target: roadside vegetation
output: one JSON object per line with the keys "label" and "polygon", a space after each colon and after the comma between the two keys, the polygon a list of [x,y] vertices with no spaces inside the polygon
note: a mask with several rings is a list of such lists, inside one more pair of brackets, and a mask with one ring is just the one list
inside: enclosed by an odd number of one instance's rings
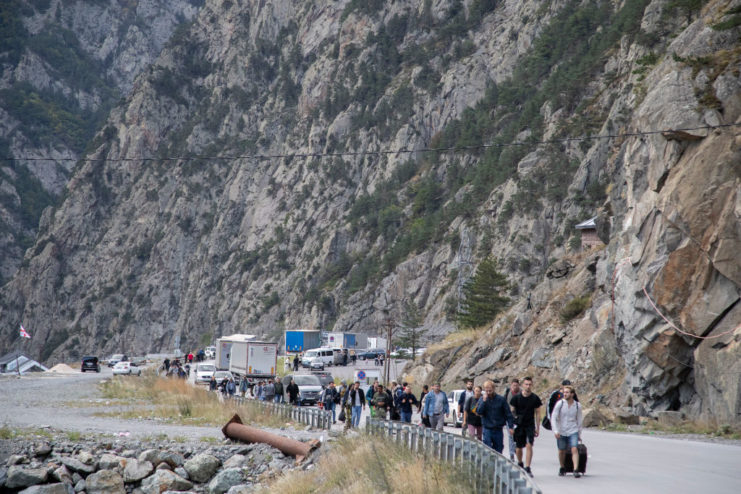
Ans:
{"label": "roadside vegetation", "polygon": [[332,443],[328,451],[324,451],[315,468],[308,470],[295,470],[288,472],[260,491],[265,494],[275,492],[283,494],[305,494],[323,492],[342,492],[346,494],[365,494],[370,492],[405,493],[405,494],[452,493],[460,494],[474,492],[470,477],[463,475],[462,469],[452,468],[432,459],[416,455],[400,446],[378,437],[365,436],[361,437],[344,438]]}
{"label": "roadside vegetation", "polygon": [[699,421],[687,421],[681,424],[673,426],[668,426],[660,424],[656,421],[650,419],[647,423],[639,425],[628,425],[613,423],[602,429],[614,432],[624,432],[650,435],[654,434],[665,435],[700,435],[724,439],[737,440],[741,440],[741,429],[732,426],[728,424],[723,424],[717,425]]}
{"label": "roadside vegetation", "polygon": [[235,413],[239,414],[244,423],[270,427],[280,427],[286,425],[285,419],[275,416],[256,404],[239,405],[229,400],[220,400],[219,395],[203,387],[194,386],[180,379],[164,378],[151,374],[144,374],[139,378],[126,376],[116,377],[101,384],[102,395],[106,398],[117,401],[121,408],[113,411],[99,412],[94,415],[130,419],[148,419],[177,424],[203,426],[223,426]]}

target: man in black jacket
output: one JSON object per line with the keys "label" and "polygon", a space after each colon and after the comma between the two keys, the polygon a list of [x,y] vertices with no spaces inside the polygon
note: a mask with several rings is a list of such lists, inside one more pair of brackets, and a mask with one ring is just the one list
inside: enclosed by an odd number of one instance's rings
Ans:
{"label": "man in black jacket", "polygon": [[398,400],[398,406],[400,411],[401,421],[407,423],[411,423],[412,414],[413,410],[412,407],[418,404],[417,398],[413,395],[409,386],[405,386],[403,392]]}
{"label": "man in black jacket", "polygon": [[[351,427],[359,427],[360,418],[365,405],[365,396],[364,392],[360,387],[360,382],[356,381],[353,386],[345,395],[345,403],[349,405],[351,409],[352,419]],[[349,416],[346,420],[346,425],[350,420]]]}
{"label": "man in black jacket", "polygon": [[290,404],[298,406],[299,388],[297,384],[291,378],[289,383],[286,387],[286,392],[288,393],[289,399]]}
{"label": "man in black jacket", "polygon": [[336,397],[339,395],[335,387],[335,383],[331,381],[322,393],[322,402],[324,409],[332,412],[332,419],[333,423],[336,423],[335,404]]}
{"label": "man in black jacket", "polygon": [[274,385],[275,393],[275,397],[274,399],[275,403],[283,403],[284,397],[284,389],[283,384],[280,379],[280,377],[276,377],[276,379]]}

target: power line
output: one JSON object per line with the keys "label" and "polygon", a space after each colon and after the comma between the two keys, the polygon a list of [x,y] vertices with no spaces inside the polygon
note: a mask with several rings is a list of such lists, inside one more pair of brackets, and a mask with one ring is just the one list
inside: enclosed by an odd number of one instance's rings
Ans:
{"label": "power line", "polygon": [[328,152],[298,153],[262,154],[211,156],[151,157],[99,158],[70,158],[32,157],[24,158],[0,157],[0,161],[62,161],[105,162],[147,162],[213,160],[226,160],[231,161],[240,160],[301,159],[340,157],[386,156],[400,154],[431,153],[453,153],[474,151],[495,148],[534,146],[575,142],[650,136],[649,135],[683,133],[704,130],[713,130],[722,128],[739,127],[741,123],[732,123],[728,124],[711,125],[689,128],[655,130],[630,132],[615,134],[603,134],[543,140],[529,140],[518,142],[484,144],[468,146],[457,146],[413,149],[401,148],[393,150]]}

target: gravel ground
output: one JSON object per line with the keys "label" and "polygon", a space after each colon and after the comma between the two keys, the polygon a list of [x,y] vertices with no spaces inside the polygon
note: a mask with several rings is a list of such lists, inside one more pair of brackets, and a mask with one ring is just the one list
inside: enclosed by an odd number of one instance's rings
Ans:
{"label": "gravel ground", "polygon": [[[7,426],[11,428],[50,428],[63,431],[74,431],[86,434],[106,434],[122,437],[140,438],[163,435],[183,441],[206,439],[211,441],[224,439],[220,427],[203,427],[168,424],[145,419],[139,420],[122,419],[94,416],[95,413],[114,409],[103,405],[107,402],[101,395],[98,384],[102,381],[111,377],[111,370],[105,367],[100,374],[92,373],[79,373],[63,375],[25,375],[20,378],[4,376],[0,378],[0,396],[7,397],[0,409],[0,426]],[[290,436],[300,440],[321,438],[325,431],[292,430]],[[272,430],[278,434],[282,431]]]}

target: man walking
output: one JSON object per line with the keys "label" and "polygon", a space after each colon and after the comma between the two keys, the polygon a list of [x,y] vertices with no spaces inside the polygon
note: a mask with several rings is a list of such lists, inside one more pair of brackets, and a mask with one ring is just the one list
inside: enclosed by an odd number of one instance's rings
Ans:
{"label": "man walking", "polygon": [[398,405],[400,412],[400,417],[401,421],[407,423],[411,423],[411,420],[413,411],[412,407],[418,404],[416,397],[412,393],[410,387],[407,385],[405,388],[398,401]]}
{"label": "man walking", "polygon": [[[504,395],[505,401],[509,404],[512,398],[520,393],[520,384],[519,379],[513,378],[508,389],[507,390]],[[510,460],[514,461],[516,451],[516,447],[514,435],[513,436],[507,435],[508,437],[509,450],[510,456]]]}
{"label": "man walking", "polygon": [[293,359],[293,368],[294,372],[297,372],[299,369],[299,359],[298,355],[295,355]]}
{"label": "man walking", "polygon": [[290,404],[297,406],[299,405],[298,400],[299,392],[299,388],[297,384],[292,380],[294,379],[289,379],[289,383],[286,387],[286,391],[288,394]]}
{"label": "man walking", "polygon": [[571,452],[574,468],[574,477],[578,478],[582,475],[579,471],[579,455],[577,447],[581,437],[582,427],[582,413],[580,404],[574,400],[575,392],[574,388],[567,384],[563,389],[563,398],[555,405],[551,419],[552,429],[557,440],[558,452],[560,465],[559,476],[565,476],[565,461],[568,448]]}
{"label": "man walking", "polygon": [[440,383],[434,383],[432,392],[427,395],[422,415],[429,418],[431,428],[439,431],[443,431],[444,421],[444,416],[450,412],[447,396],[445,392],[441,391],[440,387]]}
{"label": "man walking", "polygon": [[482,418],[483,434],[483,443],[501,454],[503,449],[503,436],[502,429],[505,424],[508,426],[509,434],[513,435],[513,417],[509,406],[501,395],[496,394],[494,390],[494,384],[491,380],[487,380],[484,385],[484,394],[477,404],[475,413]]}
{"label": "man walking", "polygon": [[522,392],[514,396],[510,400],[510,404],[514,412],[516,425],[514,436],[516,447],[516,453],[519,467],[523,467],[522,450],[526,448],[526,455],[524,469],[532,477],[531,465],[533,450],[534,438],[539,436],[540,422],[540,407],[543,405],[540,399],[536,394],[532,393],[532,377],[527,377],[523,379]]}
{"label": "man walking", "polygon": [[284,395],[284,388],[282,383],[280,377],[276,377],[274,385],[274,394],[275,392],[274,401],[276,403],[283,403],[284,398],[283,393]]}
{"label": "man walking", "polygon": [[351,418],[346,416],[346,424],[351,421],[351,426],[355,428],[359,426],[359,424],[362,412],[365,406],[365,396],[363,391],[360,387],[360,382],[356,381],[351,389],[346,394],[347,403],[350,403],[351,413]]}
{"label": "man walking", "polygon": [[335,401],[338,395],[334,382],[330,382],[323,392],[322,399],[323,406],[325,410],[332,412],[332,422],[336,423],[335,405]]}
{"label": "man walking", "polygon": [[263,388],[263,401],[271,402],[274,401],[275,393],[275,388],[272,379],[270,379],[267,384]]}
{"label": "man walking", "polygon": [[386,418],[386,414],[390,406],[390,402],[391,400],[389,395],[386,391],[383,385],[379,384],[374,394],[371,402],[375,410],[375,417],[385,421]]}
{"label": "man walking", "polygon": [[[474,389],[473,380],[468,379],[465,383],[465,391],[460,395],[458,400],[457,409],[458,417],[464,417],[465,412],[464,407],[465,402],[474,395]],[[467,428],[463,426],[461,434],[465,436],[467,432]]]}

